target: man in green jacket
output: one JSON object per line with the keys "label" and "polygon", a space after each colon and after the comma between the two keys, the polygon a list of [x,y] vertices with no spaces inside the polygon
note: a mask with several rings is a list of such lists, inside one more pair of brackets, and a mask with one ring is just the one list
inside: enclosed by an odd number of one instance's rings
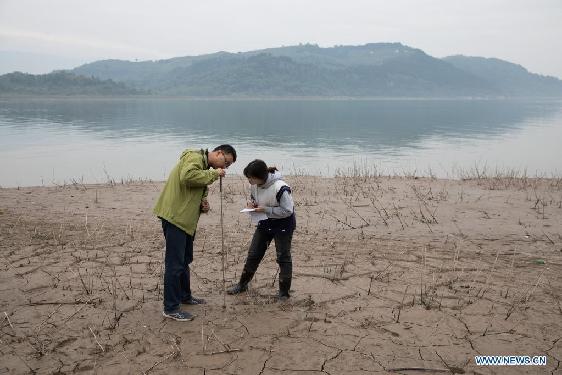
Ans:
{"label": "man in green jacket", "polygon": [[200,213],[209,211],[209,205],[207,199],[207,186],[225,175],[225,170],[236,161],[236,151],[231,145],[222,145],[217,147],[211,152],[202,149],[198,150],[185,150],[182,154],[178,163],[172,170],[166,183],[154,208],[154,212],[161,220],[166,244],[164,282],[164,317],[180,321],[186,321],[194,319],[191,314],[180,309],[181,304],[196,305],[206,303],[203,299],[194,297],[191,293],[189,265],[193,259],[193,239],[195,234]]}

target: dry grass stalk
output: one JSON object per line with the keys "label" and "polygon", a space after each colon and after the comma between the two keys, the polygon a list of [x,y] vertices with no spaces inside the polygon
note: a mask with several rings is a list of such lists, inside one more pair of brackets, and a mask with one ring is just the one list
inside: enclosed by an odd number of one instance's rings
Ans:
{"label": "dry grass stalk", "polygon": [[99,342],[96,335],[90,326],[88,327],[93,336],[95,341],[102,351],[103,352],[105,352],[105,350],[101,344]]}

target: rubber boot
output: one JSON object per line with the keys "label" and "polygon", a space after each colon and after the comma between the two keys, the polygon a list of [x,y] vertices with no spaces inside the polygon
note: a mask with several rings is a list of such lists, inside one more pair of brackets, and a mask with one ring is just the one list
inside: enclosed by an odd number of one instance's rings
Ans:
{"label": "rubber boot", "polygon": [[279,264],[280,269],[279,278],[279,299],[286,299],[290,297],[290,291],[292,279],[292,263]]}
{"label": "rubber boot", "polygon": [[239,283],[236,284],[227,289],[227,294],[232,295],[239,294],[248,290],[248,285],[253,276],[253,273],[249,272],[245,268],[241,275]]}

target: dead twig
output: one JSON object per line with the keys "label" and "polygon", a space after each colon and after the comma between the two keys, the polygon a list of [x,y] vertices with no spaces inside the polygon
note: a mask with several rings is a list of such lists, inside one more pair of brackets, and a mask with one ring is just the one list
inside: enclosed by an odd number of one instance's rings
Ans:
{"label": "dead twig", "polygon": [[103,352],[105,352],[105,350],[101,344],[99,342],[96,335],[95,334],[91,327],[88,327],[93,336],[95,340],[95,341],[102,351]]}
{"label": "dead twig", "polygon": [[6,258],[7,257],[4,257],[4,261],[6,265],[14,271],[15,275],[23,279],[25,279],[25,277],[16,270]]}
{"label": "dead twig", "polygon": [[4,314],[9,324],[13,331],[14,330],[15,332],[15,329],[11,322],[7,313],[8,312],[4,312]]}
{"label": "dead twig", "polygon": [[62,304],[59,304],[52,312],[49,316],[40,323],[35,330],[37,332],[39,332],[45,323],[62,307]]}
{"label": "dead twig", "polygon": [[400,322],[399,321],[401,310],[404,305],[404,301],[407,291],[409,287],[409,285],[407,285],[404,291],[403,297],[400,305],[399,306],[398,314],[397,316],[396,323]]}
{"label": "dead twig", "polygon": [[221,351],[217,351],[209,353],[207,354],[209,355],[222,354],[226,353],[237,352],[241,351],[241,349],[229,349],[227,350]]}
{"label": "dead twig", "polygon": [[83,301],[83,305],[79,307],[76,311],[69,315],[64,318],[62,322],[66,322],[71,318],[77,314],[86,306],[93,300],[91,299],[98,298],[96,297],[91,297],[90,299],[84,302]]}
{"label": "dead twig", "polygon": [[165,361],[174,356],[178,354],[177,353],[174,349],[174,351],[159,361],[155,362],[152,366],[145,371],[143,371],[143,374],[145,375],[147,374],[156,367]]}
{"label": "dead twig", "polygon": [[539,276],[532,290],[530,290],[530,291],[525,298],[524,302],[527,303],[534,292],[538,285],[541,279],[544,272],[544,270]]}

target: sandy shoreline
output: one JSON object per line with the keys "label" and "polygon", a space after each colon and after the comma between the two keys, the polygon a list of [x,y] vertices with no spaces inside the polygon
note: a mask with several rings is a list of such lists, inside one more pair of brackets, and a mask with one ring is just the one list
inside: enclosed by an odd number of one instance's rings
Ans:
{"label": "sandy shoreline", "polygon": [[[437,373],[559,373],[562,356],[562,180],[554,179],[489,178],[463,181],[415,178],[387,178],[290,176],[286,180],[293,186],[298,225],[293,244],[294,279],[291,303],[279,304],[272,299],[277,289],[275,251],[270,247],[247,296],[228,296],[223,310],[218,183],[210,189],[211,213],[202,216],[196,238],[192,278],[194,293],[209,300],[209,305],[186,308],[198,317],[188,324],[165,320],[161,317],[163,241],[159,223],[150,212],[163,183],[144,183],[0,189],[0,373],[57,373],[83,372],[105,374],[143,373],[234,374],[309,374]],[[246,182],[238,176],[224,179],[225,236],[228,284],[239,276],[253,230],[248,218],[238,212],[245,200]],[[547,355],[547,367],[512,366],[508,368],[475,366],[474,355]]]}

